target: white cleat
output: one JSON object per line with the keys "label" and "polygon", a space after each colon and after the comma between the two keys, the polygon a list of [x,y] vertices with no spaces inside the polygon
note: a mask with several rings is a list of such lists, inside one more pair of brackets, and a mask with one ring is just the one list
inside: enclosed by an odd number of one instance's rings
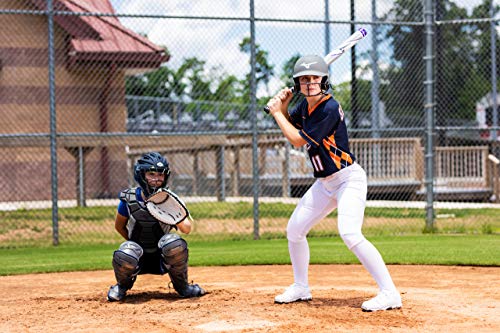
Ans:
{"label": "white cleat", "polygon": [[386,310],[397,309],[402,307],[402,303],[400,294],[396,290],[395,292],[385,291],[381,291],[377,296],[367,301],[363,302],[361,307],[363,311],[368,312]]}
{"label": "white cleat", "polygon": [[285,291],[285,292],[275,297],[275,303],[283,304],[284,303],[289,303],[299,301],[308,301],[312,299],[311,293],[308,287],[304,287],[294,283],[289,287]]}

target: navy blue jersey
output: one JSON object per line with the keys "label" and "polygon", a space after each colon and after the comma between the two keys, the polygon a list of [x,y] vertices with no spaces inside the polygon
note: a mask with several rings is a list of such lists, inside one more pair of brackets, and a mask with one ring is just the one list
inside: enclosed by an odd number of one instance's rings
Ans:
{"label": "navy blue jersey", "polygon": [[307,150],[314,169],[314,177],[319,178],[326,177],[350,165],[355,161],[355,157],[349,150],[348,137],[347,130],[342,109],[339,103],[333,99],[331,95],[325,95],[323,99],[312,108],[309,108],[307,101],[305,99],[289,112],[290,118],[293,125],[299,130],[299,134],[307,141]]}

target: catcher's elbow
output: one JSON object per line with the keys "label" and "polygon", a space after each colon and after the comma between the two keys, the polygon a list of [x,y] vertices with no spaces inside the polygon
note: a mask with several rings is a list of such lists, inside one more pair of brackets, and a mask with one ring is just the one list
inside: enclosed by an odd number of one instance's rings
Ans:
{"label": "catcher's elbow", "polygon": [[191,231],[191,223],[188,221],[184,221],[180,223],[177,226],[180,231],[185,234],[189,234]]}

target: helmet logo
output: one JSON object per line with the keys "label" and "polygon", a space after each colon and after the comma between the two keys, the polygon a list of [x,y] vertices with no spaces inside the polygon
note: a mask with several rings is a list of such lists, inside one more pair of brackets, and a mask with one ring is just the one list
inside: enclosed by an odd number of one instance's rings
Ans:
{"label": "helmet logo", "polygon": [[158,162],[157,165],[158,167],[162,167],[165,165],[161,162]]}
{"label": "helmet logo", "polygon": [[309,69],[311,65],[318,63],[316,62],[306,63],[304,62],[299,65],[302,66],[306,68],[307,69]]}

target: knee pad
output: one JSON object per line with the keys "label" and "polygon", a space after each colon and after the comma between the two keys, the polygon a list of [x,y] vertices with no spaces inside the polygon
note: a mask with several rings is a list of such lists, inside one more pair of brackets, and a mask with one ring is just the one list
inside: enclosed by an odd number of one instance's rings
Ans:
{"label": "knee pad", "polygon": [[128,289],[132,288],[134,282],[137,275],[139,271],[139,261],[143,254],[143,250],[140,245],[132,241],[126,241],[120,245],[119,249],[113,253],[113,258],[112,263],[116,279],[119,285],[124,288]]}
{"label": "knee pad", "polygon": [[188,256],[188,249],[186,241],[177,234],[173,233],[168,233],[163,236],[158,243],[158,247],[160,248],[162,257],[167,267],[168,270],[170,266],[181,266],[185,264],[187,268]]}
{"label": "knee pad", "polygon": [[340,235],[342,239],[348,248],[350,250],[365,240],[365,237],[360,233],[348,233],[346,234],[342,234]]}

